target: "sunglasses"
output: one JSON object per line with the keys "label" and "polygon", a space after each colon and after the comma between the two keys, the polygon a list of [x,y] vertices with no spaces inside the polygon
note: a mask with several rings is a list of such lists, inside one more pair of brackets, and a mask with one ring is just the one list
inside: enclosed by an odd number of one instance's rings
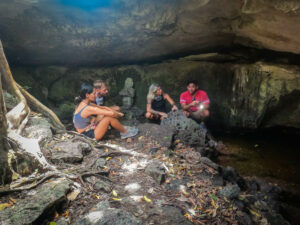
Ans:
{"label": "sunglasses", "polygon": [[101,86],[94,86],[95,89],[101,89]]}

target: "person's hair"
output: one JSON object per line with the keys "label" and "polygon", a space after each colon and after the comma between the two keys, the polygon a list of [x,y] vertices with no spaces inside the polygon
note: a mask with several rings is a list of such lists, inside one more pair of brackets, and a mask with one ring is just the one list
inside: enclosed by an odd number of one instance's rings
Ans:
{"label": "person's hair", "polygon": [[156,92],[159,86],[159,85],[155,83],[150,85],[147,97],[147,99],[152,100],[153,100],[155,96],[155,92]]}
{"label": "person's hair", "polygon": [[79,96],[75,97],[75,100],[74,101],[77,106],[82,100],[84,100],[86,98],[86,94],[91,94],[93,91],[93,87],[92,85],[87,83],[83,83],[81,86],[81,89],[79,93]]}
{"label": "person's hair", "polygon": [[94,80],[93,87],[96,88],[100,88],[104,85],[106,85],[106,83],[102,80],[96,80],[95,82]]}
{"label": "person's hair", "polygon": [[193,84],[196,86],[198,86],[198,81],[196,80],[188,80],[186,83],[187,86],[192,83]]}

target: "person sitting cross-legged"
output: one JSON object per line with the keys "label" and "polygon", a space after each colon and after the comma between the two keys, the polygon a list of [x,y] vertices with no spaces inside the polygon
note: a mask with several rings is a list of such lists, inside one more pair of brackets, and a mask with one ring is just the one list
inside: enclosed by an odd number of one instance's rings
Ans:
{"label": "person sitting cross-legged", "polygon": [[178,109],[173,100],[167,93],[163,93],[162,89],[161,88],[158,84],[153,84],[149,87],[149,91],[147,97],[147,106],[146,111],[147,109],[146,115],[145,115],[147,119],[154,120],[161,120],[167,117],[166,108],[166,101],[167,101],[171,104],[172,108],[173,111]]}
{"label": "person sitting cross-legged", "polygon": [[[106,132],[109,126],[113,127],[120,132],[122,139],[134,136],[138,133],[138,129],[134,127],[125,127],[119,122],[119,118],[123,116],[123,114],[110,108],[101,106],[91,105],[91,102],[94,102],[96,97],[96,92],[92,85],[88,84],[82,84],[80,94],[80,96],[76,98],[78,104],[75,110],[73,118],[73,122],[77,132],[85,135],[91,138],[98,140],[102,139]],[[96,119],[92,115],[103,116],[100,121],[93,121]]]}
{"label": "person sitting cross-legged", "polygon": [[209,110],[210,101],[206,92],[198,89],[198,85],[197,81],[193,80],[191,80],[187,82],[187,91],[183,92],[180,97],[180,100],[181,106],[185,113],[187,117],[190,117],[198,122],[205,128],[203,120],[208,117],[210,113]]}

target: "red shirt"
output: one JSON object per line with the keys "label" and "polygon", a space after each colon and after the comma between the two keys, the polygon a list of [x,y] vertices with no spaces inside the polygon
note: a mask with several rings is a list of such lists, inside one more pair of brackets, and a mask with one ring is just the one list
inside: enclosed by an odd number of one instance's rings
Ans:
{"label": "red shirt", "polygon": [[[208,96],[205,91],[197,90],[194,96],[194,100],[196,100],[206,105],[210,104],[210,100],[209,100]],[[180,95],[180,103],[185,103],[186,105],[190,104],[193,100],[193,97],[187,90]],[[197,107],[193,106],[192,106],[188,109],[191,111],[197,111]]]}

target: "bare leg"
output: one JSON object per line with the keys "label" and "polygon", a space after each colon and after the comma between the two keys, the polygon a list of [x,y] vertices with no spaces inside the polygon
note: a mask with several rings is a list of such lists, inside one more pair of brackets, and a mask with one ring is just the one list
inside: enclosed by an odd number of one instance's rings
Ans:
{"label": "bare leg", "polygon": [[122,124],[115,118],[111,117],[104,117],[98,124],[94,131],[95,137],[96,140],[100,140],[105,134],[107,131],[109,125],[110,125],[114,128],[123,133],[127,132],[126,131],[126,130]]}
{"label": "bare leg", "polygon": [[190,112],[190,116],[195,120],[200,122],[201,121],[202,121],[209,116],[209,110],[207,109],[203,109],[205,110],[199,110],[195,112]]}

